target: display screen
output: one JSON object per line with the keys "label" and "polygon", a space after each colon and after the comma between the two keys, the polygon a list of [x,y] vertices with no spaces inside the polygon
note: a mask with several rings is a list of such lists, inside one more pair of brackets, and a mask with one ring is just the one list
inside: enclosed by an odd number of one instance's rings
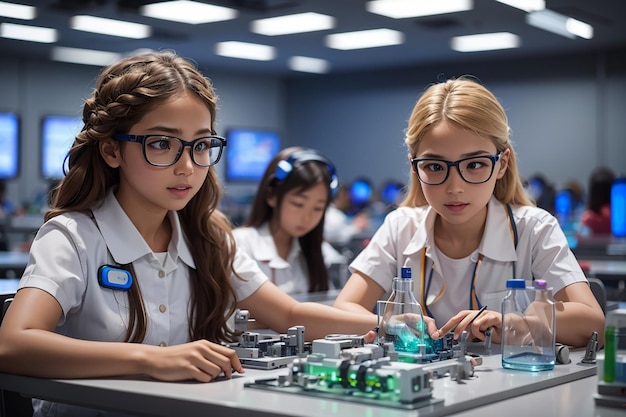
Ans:
{"label": "display screen", "polygon": [[45,116],[42,121],[41,132],[42,137],[41,150],[42,154],[41,161],[41,172],[43,177],[47,179],[59,179],[64,176],[63,169],[64,160],[70,148],[74,141],[76,134],[79,133],[83,125],[81,117],[52,115],[50,116]]}
{"label": "display screen", "polygon": [[226,134],[227,142],[225,149],[225,156],[226,162],[225,173],[226,181],[231,182],[258,182],[262,177],[266,168],[275,155],[279,152],[281,144],[279,134],[276,132],[260,130],[246,129],[229,129]]}
{"label": "display screen", "polygon": [[365,179],[356,179],[351,185],[349,189],[349,193],[353,204],[360,206],[369,203],[373,193],[373,189],[372,185],[370,181]]}
{"label": "display screen", "polygon": [[19,170],[19,121],[18,116],[14,113],[0,113],[0,179],[9,179],[17,177]]}

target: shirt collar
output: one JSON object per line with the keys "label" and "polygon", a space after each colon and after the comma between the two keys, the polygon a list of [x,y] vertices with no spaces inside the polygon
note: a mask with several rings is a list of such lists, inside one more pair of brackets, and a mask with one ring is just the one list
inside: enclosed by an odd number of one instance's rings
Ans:
{"label": "shirt collar", "polygon": [[428,253],[431,247],[434,247],[434,225],[437,214],[432,207],[428,206],[425,210],[425,214],[419,222],[415,232],[409,243],[403,252],[404,255],[413,255],[426,247]]}
{"label": "shirt collar", "polygon": [[289,260],[301,252],[301,249],[298,238],[293,240],[292,247],[287,260],[282,259],[277,253],[275,243],[269,227],[269,222],[266,222],[257,228],[258,234],[258,242],[251,247],[252,257],[258,261],[264,262],[268,262],[270,267],[274,269],[284,269],[290,267]]}
{"label": "shirt collar", "polygon": [[488,211],[484,233],[479,249],[480,253],[487,257],[497,261],[509,262],[517,259],[511,223],[517,228],[514,218],[509,221],[506,205],[499,202],[493,195],[488,204]]}
{"label": "shirt collar", "polygon": [[[128,264],[152,252],[150,248],[122,208],[116,198],[112,189],[100,206],[92,208],[92,212],[109,251],[116,263],[123,264]],[[180,257],[184,263],[195,268],[195,264],[187,243],[182,231],[177,212],[171,211],[168,214],[172,229],[172,237],[168,249],[170,256],[174,259]]]}
{"label": "shirt collar", "polygon": [[[506,262],[516,260],[516,255],[512,232],[507,212],[506,206],[500,203],[493,195],[488,204],[487,219],[482,239],[479,248],[479,252],[485,256],[494,260]],[[425,215],[417,226],[416,231],[402,254],[407,256],[415,254],[426,247],[428,257],[434,257],[429,248],[434,247],[433,234],[435,219],[437,214],[432,207],[427,207]]]}

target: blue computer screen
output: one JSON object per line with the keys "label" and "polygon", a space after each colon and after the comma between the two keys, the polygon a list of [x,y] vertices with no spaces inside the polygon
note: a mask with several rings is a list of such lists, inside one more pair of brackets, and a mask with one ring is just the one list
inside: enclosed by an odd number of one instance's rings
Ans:
{"label": "blue computer screen", "polygon": [[41,132],[42,143],[41,144],[41,172],[43,177],[47,179],[59,179],[64,176],[63,169],[64,160],[74,140],[77,133],[79,133],[83,126],[82,119],[79,117],[54,115],[46,116],[42,119]]}
{"label": "blue computer screen", "polygon": [[227,145],[225,149],[225,173],[226,181],[233,182],[256,182],[261,179],[265,170],[269,163],[279,151],[281,146],[279,133],[273,131],[246,129],[231,129],[226,133]]}
{"label": "blue computer screen", "polygon": [[9,179],[17,177],[19,170],[19,117],[14,113],[0,113],[0,179]]}

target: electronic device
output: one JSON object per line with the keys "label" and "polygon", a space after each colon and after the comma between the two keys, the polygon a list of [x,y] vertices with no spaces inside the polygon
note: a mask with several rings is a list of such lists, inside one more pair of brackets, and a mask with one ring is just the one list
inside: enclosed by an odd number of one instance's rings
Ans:
{"label": "electronic device", "polygon": [[[236,351],[243,367],[269,370],[286,366],[293,362],[296,358],[304,356],[310,352],[310,343],[304,341],[304,326],[295,326],[288,329],[288,333],[276,335],[245,331],[238,337],[238,342],[227,345]],[[235,312],[235,322],[237,328],[242,328],[241,324],[241,320],[247,320],[248,313],[245,309],[242,314],[240,309]]]}
{"label": "electronic device", "polygon": [[380,199],[384,205],[391,206],[397,204],[399,198],[403,191],[403,186],[401,183],[394,181],[387,181],[382,187],[380,193]]}
{"label": "electronic device", "polygon": [[352,203],[358,207],[365,205],[369,202],[372,196],[373,192],[373,188],[371,182],[365,179],[357,179],[351,184],[349,189],[349,193]]}
{"label": "electronic device", "polygon": [[332,196],[335,195],[339,186],[339,180],[336,174],[334,165],[324,156],[315,150],[309,149],[303,149],[303,150],[295,152],[285,160],[279,161],[274,175],[277,181],[284,181],[289,175],[293,169],[298,167],[305,163],[313,161],[320,162],[326,165],[329,171],[331,179],[329,184]]}
{"label": "electronic device", "polygon": [[227,131],[226,135],[227,141],[227,145],[224,150],[225,154],[225,178],[227,182],[256,182],[260,181],[269,163],[279,151],[281,147],[281,142],[279,134],[275,131],[254,129],[234,128]]}
{"label": "electronic device", "polygon": [[7,112],[0,112],[0,179],[11,179],[17,177],[19,172],[19,140],[20,132],[19,119],[16,113]]}
{"label": "electronic device", "polygon": [[74,116],[48,115],[43,117],[41,125],[41,175],[47,179],[61,179],[64,175],[63,168],[67,154],[73,144],[75,137],[81,130],[83,126],[81,117]]}
{"label": "electronic device", "polygon": [[568,220],[572,214],[574,210],[574,205],[573,196],[570,190],[563,189],[558,191],[555,196],[555,201],[554,205],[556,214],[559,221],[563,222]]}
{"label": "electronic device", "polygon": [[626,237],[626,178],[624,177],[614,179],[611,190],[611,230],[614,237]]}
{"label": "electronic device", "polygon": [[98,280],[100,285],[105,288],[126,291],[131,287],[133,282],[132,275],[128,270],[119,267],[108,265],[102,265],[98,271]]}

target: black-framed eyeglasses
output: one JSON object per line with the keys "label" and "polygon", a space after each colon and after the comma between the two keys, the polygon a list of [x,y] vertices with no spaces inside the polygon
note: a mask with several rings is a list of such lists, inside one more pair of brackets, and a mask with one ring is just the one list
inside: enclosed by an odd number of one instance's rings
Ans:
{"label": "black-framed eyeglasses", "polygon": [[190,142],[181,139],[176,137],[164,135],[136,135],[118,134],[113,137],[118,140],[134,142],[142,144],[143,152],[146,161],[153,166],[164,167],[173,165],[180,159],[185,147],[189,146],[192,161],[197,165],[203,167],[208,167],[214,165],[220,160],[223,149],[227,142],[225,138],[215,135],[198,138]]}
{"label": "black-framed eyeglasses", "polygon": [[492,176],[496,162],[500,159],[500,152],[494,155],[476,156],[461,159],[453,162],[441,159],[429,158],[414,158],[411,161],[419,179],[423,183],[429,185],[438,185],[442,184],[448,179],[451,167],[456,167],[462,179],[466,182],[472,184],[479,184],[487,182]]}

